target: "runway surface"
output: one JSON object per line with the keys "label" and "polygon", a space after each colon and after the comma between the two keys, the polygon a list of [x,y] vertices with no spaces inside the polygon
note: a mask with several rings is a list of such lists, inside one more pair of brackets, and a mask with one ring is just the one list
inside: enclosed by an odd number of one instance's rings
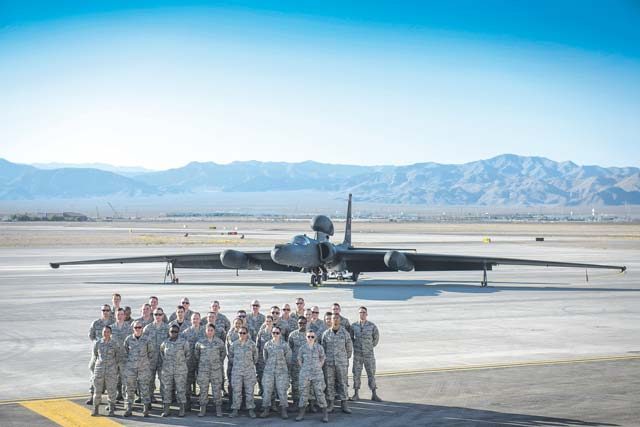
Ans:
{"label": "runway surface", "polygon": [[[123,294],[123,304],[137,308],[155,294],[167,312],[187,295],[194,310],[207,311],[210,300],[220,299],[223,312],[230,316],[239,308],[247,309],[252,298],[259,298],[264,308],[304,297],[308,306],[319,305],[324,312],[335,301],[342,303],[344,315],[355,322],[358,305],[366,305],[382,336],[376,351],[383,405],[365,401],[357,404],[353,415],[336,414],[331,420],[344,425],[521,425],[640,425],[640,245],[636,239],[592,240],[575,236],[541,244],[510,238],[499,244],[450,242],[440,243],[411,243],[421,251],[457,254],[480,254],[627,265],[627,274],[590,270],[587,283],[584,270],[525,267],[500,267],[489,273],[489,288],[480,288],[481,272],[397,273],[367,275],[357,284],[330,282],[319,290],[308,287],[306,274],[260,272],[208,271],[178,271],[181,285],[162,285],[164,265],[156,264],[70,267],[52,271],[47,264],[52,261],[147,254],[214,251],[220,248],[157,247],[153,248],[113,247],[0,248],[0,321],[5,327],[0,335],[0,400],[13,402],[0,406],[0,425],[47,425],[47,419],[16,403],[34,399],[87,394],[90,343],[87,335],[90,322],[99,316],[99,304],[109,303],[112,291]],[[236,425],[248,423],[248,418],[200,421],[194,416],[181,418],[126,421],[120,417],[114,421],[129,424],[159,422],[175,425],[210,425],[217,420]],[[270,420],[251,421],[251,425],[280,425],[274,414]],[[477,236],[463,237],[456,240],[478,241]],[[364,235],[363,241],[380,239]]]}

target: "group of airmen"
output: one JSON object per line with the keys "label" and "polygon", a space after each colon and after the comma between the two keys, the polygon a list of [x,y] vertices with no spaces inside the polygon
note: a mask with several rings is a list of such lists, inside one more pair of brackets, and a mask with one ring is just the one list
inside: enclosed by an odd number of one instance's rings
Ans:
{"label": "group of airmen", "polygon": [[[134,403],[142,403],[142,416],[147,417],[155,400],[156,380],[158,376],[163,418],[170,415],[171,404],[177,401],[180,417],[191,411],[192,399],[197,397],[200,417],[206,416],[208,404],[212,399],[217,417],[222,417],[223,395],[230,400],[230,417],[237,417],[243,401],[250,417],[256,418],[254,398],[256,384],[262,400],[260,417],[268,417],[271,411],[280,412],[282,419],[288,419],[288,392],[290,387],[293,406],[298,408],[297,422],[304,419],[307,408],[314,412],[322,410],[322,421],[327,422],[337,400],[343,413],[351,413],[348,402],[358,400],[363,366],[366,371],[372,401],[382,401],[377,393],[375,380],[376,364],[374,350],[379,340],[379,331],[375,324],[369,321],[367,307],[361,306],[358,310],[359,321],[351,323],[341,313],[340,303],[334,303],[322,318],[319,307],[306,308],[304,298],[296,298],[295,311],[287,304],[271,307],[268,314],[261,313],[260,301],[252,300],[249,311],[238,310],[232,323],[220,310],[220,301],[213,301],[204,321],[200,313],[190,309],[190,301],[185,296],[169,315],[160,307],[158,297],[152,296],[141,308],[141,316],[133,320],[130,307],[121,307],[121,294],[113,293],[112,305],[104,304],[101,308],[101,317],[93,321],[88,334],[93,343],[91,363],[91,395],[86,404],[93,405],[92,415],[98,416],[103,392],[108,394],[108,416],[115,416],[115,403],[124,401],[124,417],[131,417]],[[354,395],[348,396],[347,371],[351,357]]]}

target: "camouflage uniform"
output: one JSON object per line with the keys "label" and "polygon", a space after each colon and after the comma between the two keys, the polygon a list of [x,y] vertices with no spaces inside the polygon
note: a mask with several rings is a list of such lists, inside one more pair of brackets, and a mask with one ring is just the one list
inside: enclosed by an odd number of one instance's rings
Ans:
{"label": "camouflage uniform", "polygon": [[312,388],[317,400],[319,408],[327,408],[327,403],[324,393],[325,385],[324,376],[320,360],[325,357],[324,348],[315,342],[311,348],[307,343],[300,347],[297,357],[297,363],[300,367],[299,382],[299,387],[300,393],[298,406],[303,409],[306,405]]}
{"label": "camouflage uniform", "polygon": [[206,328],[201,325],[197,331],[193,325],[191,327],[183,332],[182,335],[187,341],[190,347],[191,357],[187,361],[188,372],[187,381],[187,394],[191,397],[191,387],[195,384],[196,380],[197,362],[195,358],[194,348],[197,341],[201,339],[205,338]]}
{"label": "camouflage uniform", "polygon": [[256,345],[250,340],[243,342],[237,339],[231,346],[229,350],[229,358],[232,362],[233,366],[231,380],[230,380],[233,393],[232,405],[231,408],[239,411],[242,401],[242,390],[244,385],[246,406],[247,409],[254,409],[255,407],[253,395],[256,382],[256,373],[255,364],[258,358],[258,353]]}
{"label": "camouflage uniform", "polygon": [[264,346],[263,352],[264,366],[264,370],[262,379],[263,383],[263,408],[269,408],[274,388],[274,383],[281,406],[285,407],[288,406],[287,396],[287,392],[289,384],[289,374],[288,367],[291,363],[291,350],[287,342],[282,340],[278,344],[273,340],[269,340]]}
{"label": "camouflage uniform", "polygon": [[350,335],[344,327],[341,326],[336,333],[331,329],[326,330],[323,334],[322,341],[322,345],[325,351],[326,359],[324,366],[325,377],[327,388],[327,400],[331,402],[336,398],[343,401],[347,399],[347,383],[348,359],[351,357],[353,349]]}
{"label": "camouflage uniform", "polygon": [[94,407],[99,406],[101,402],[102,395],[106,389],[108,396],[108,401],[110,405],[115,405],[117,394],[117,385],[118,363],[120,356],[120,348],[117,342],[111,339],[107,342],[101,339],[94,343],[93,350],[93,358],[95,362],[93,373],[93,382],[94,388],[93,403]]}
{"label": "camouflage uniform", "polygon": [[225,343],[217,337],[214,336],[211,341],[206,337],[198,340],[194,347],[194,357],[198,364],[197,381],[200,391],[199,401],[201,406],[206,406],[208,402],[208,394],[209,384],[211,384],[211,392],[215,406],[221,405],[222,401],[221,395],[222,381],[222,368],[226,354]]}
{"label": "camouflage uniform", "polygon": [[341,315],[339,315],[341,320],[340,323],[341,326],[344,327],[351,337],[352,333],[352,327],[350,321],[345,317]]}
{"label": "camouflage uniform", "polygon": [[152,397],[155,391],[156,375],[160,381],[160,389],[161,395],[164,395],[164,385],[161,374],[162,362],[160,355],[160,345],[169,337],[169,326],[163,322],[158,325],[154,322],[144,327],[143,335],[147,336],[152,344],[153,349],[153,353],[150,359],[150,375],[149,392]]}
{"label": "camouflage uniform", "polygon": [[287,319],[281,318],[282,322],[286,322],[287,328],[287,332],[285,335],[285,339],[288,340],[290,334],[298,329],[297,319],[296,319],[291,316]]}
{"label": "camouflage uniform", "polygon": [[126,360],[126,355],[123,348],[125,339],[128,335],[132,333],[131,323],[125,321],[121,326],[116,322],[110,325],[112,329],[112,339],[118,344],[120,351],[119,350],[118,371],[118,391],[124,396],[124,387],[125,383],[124,376],[124,371]]}
{"label": "camouflage uniform", "polygon": [[127,407],[130,408],[133,403],[136,387],[138,387],[141,398],[144,404],[150,404],[149,384],[150,380],[150,360],[153,355],[153,346],[148,337],[144,336],[137,338],[132,334],[127,337],[124,342],[124,350],[127,356],[125,368],[126,395]]}
{"label": "camouflage uniform", "polygon": [[187,361],[190,357],[190,350],[188,342],[183,337],[179,337],[175,340],[167,339],[160,345],[160,356],[162,360],[161,377],[161,381],[164,385],[163,400],[163,404],[170,404],[172,400],[175,383],[176,397],[179,404],[186,404]]}
{"label": "camouflage uniform", "polygon": [[216,328],[216,333],[218,333],[218,330],[221,329],[225,331],[225,333],[231,329],[231,323],[227,317],[223,314],[219,312],[218,311],[215,324]]}
{"label": "camouflage uniform", "polygon": [[266,343],[272,339],[271,329],[267,329],[266,325],[263,325],[260,329],[257,335],[256,342],[258,353],[258,359],[256,365],[257,376],[257,380],[261,390],[262,390],[262,377],[264,369],[264,365],[263,350]]}
{"label": "camouflage uniform", "polygon": [[104,326],[111,325],[112,321],[111,319],[105,320],[101,318],[92,322],[89,332],[88,336],[92,342],[92,353],[90,362],[89,366],[90,374],[90,391],[92,395],[94,392],[94,386],[93,375],[95,363],[95,358],[93,352],[93,347],[94,343],[102,338],[102,334]]}
{"label": "camouflage uniform", "polygon": [[376,347],[379,341],[379,332],[377,326],[373,323],[366,320],[363,324],[356,322],[352,324],[353,350],[353,365],[352,369],[353,377],[353,385],[356,392],[360,387],[363,364],[367,374],[369,388],[373,391],[376,389],[375,375],[376,369],[376,362],[374,352],[374,347]]}
{"label": "camouflage uniform", "polygon": [[[230,354],[231,346],[235,341],[239,340],[239,333],[234,329],[229,331],[229,332],[226,336],[226,348],[227,354]],[[230,381],[232,376],[233,361],[231,357],[228,357],[227,364],[227,373],[226,378]],[[230,382],[229,382],[229,396],[232,397],[232,386]],[[223,386],[224,384],[224,376],[223,378]]]}
{"label": "camouflage uniform", "polygon": [[257,342],[257,336],[259,331],[264,323],[266,319],[265,315],[261,313],[257,313],[259,314],[255,316],[251,313],[247,315],[246,321],[247,321],[246,325],[249,330],[250,334],[250,339],[255,342]]}
{"label": "camouflage uniform", "polygon": [[[280,328],[281,332],[281,337],[285,340],[286,340],[288,336],[290,331],[289,327],[289,323],[285,320],[281,318],[273,322],[273,326],[276,327]],[[297,329],[297,324],[294,329],[294,330]]]}
{"label": "camouflage uniform", "polygon": [[317,338],[318,344],[321,340],[321,338],[323,333],[327,328],[325,323],[323,319],[319,319],[314,322],[309,323],[306,327],[307,331],[311,331],[315,333]]}
{"label": "camouflage uniform", "polygon": [[300,367],[297,363],[297,358],[300,348],[306,344],[306,331],[293,330],[289,336],[288,343],[292,352],[292,363],[289,371],[291,379],[292,398],[295,403],[299,398],[299,379]]}

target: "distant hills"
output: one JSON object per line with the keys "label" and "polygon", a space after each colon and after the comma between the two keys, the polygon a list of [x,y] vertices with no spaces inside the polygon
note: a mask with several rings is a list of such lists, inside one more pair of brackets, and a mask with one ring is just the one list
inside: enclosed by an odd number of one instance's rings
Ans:
{"label": "distant hills", "polygon": [[255,192],[308,190],[334,192],[353,192],[356,200],[391,204],[426,204],[434,206],[469,205],[492,206],[524,206],[547,205],[563,206],[640,204],[640,169],[633,167],[580,166],[572,162],[556,162],[542,157],[528,157],[506,154],[489,159],[462,164],[418,163],[406,166],[366,166],[326,164],[310,161],[298,163],[284,163],[249,161],[223,165],[210,162],[193,162],[183,167],[161,171],[148,171],[141,168],[122,168],[100,164],[59,167],[49,164],[39,167],[12,163],[0,158],[0,200],[11,200],[102,197],[111,195],[129,197],[206,193],[214,191],[231,192]]}

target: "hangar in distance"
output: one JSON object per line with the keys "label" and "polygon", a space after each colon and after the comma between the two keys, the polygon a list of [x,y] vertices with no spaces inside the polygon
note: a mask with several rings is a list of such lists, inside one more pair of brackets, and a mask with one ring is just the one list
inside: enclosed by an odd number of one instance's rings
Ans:
{"label": "hangar in distance", "polygon": [[569,267],[591,269],[611,269],[625,271],[626,266],[510,258],[424,253],[419,253],[413,250],[394,248],[371,248],[353,247],[351,240],[352,216],[352,195],[349,194],[344,240],[337,245],[329,240],[334,234],[334,226],[329,217],[322,215],[315,216],[311,222],[311,228],[315,233],[313,239],[305,234],[297,235],[288,243],[275,245],[271,250],[240,251],[231,249],[214,252],[101,259],[55,262],[50,263],[51,268],[56,269],[63,265],[144,263],[162,262],[166,264],[166,277],[170,277],[173,284],[178,282],[175,272],[175,268],[251,270],[304,272],[310,274],[310,285],[317,286],[329,279],[357,281],[360,274],[364,272],[415,271],[483,271],[481,286],[487,286],[487,271],[498,265],[522,265],[548,267]]}

